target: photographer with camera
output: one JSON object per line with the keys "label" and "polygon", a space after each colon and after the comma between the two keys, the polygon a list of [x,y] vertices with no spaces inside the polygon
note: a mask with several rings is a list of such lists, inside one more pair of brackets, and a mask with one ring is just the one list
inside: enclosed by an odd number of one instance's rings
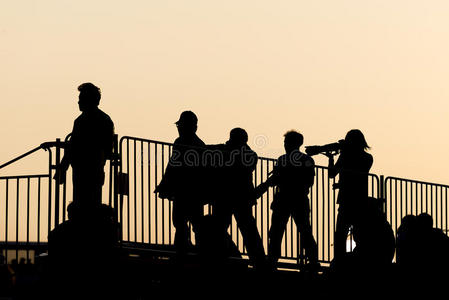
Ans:
{"label": "photographer with camera", "polygon": [[362,132],[356,128],[348,132],[344,140],[340,140],[340,156],[334,165],[334,157],[335,153],[329,152],[325,152],[329,159],[329,177],[334,178],[339,174],[339,182],[333,187],[339,189],[337,204],[339,204],[335,234],[334,239],[334,256],[337,261],[345,255],[346,251],[346,241],[350,226],[357,226],[360,216],[362,204],[367,201],[368,195],[368,173],[373,163],[373,156],[365,151],[371,148],[368,145]]}

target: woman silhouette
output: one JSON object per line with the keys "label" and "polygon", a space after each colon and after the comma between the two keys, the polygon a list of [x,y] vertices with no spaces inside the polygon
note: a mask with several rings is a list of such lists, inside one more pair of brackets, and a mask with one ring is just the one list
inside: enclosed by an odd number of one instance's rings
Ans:
{"label": "woman silhouette", "polygon": [[333,178],[339,173],[339,182],[333,187],[339,189],[337,204],[339,204],[336,228],[334,239],[334,256],[336,260],[344,256],[346,249],[346,241],[350,226],[357,226],[358,219],[361,205],[367,200],[368,194],[368,173],[373,163],[373,157],[365,151],[370,149],[362,132],[356,128],[348,132],[342,144],[340,155],[334,166],[333,155],[328,154],[329,160],[329,177]]}

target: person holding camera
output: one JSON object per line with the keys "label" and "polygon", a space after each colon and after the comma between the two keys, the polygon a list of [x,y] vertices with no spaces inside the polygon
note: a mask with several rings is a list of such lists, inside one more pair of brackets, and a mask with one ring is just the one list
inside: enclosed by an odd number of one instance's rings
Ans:
{"label": "person holding camera", "polygon": [[313,272],[319,268],[317,243],[314,238],[310,221],[310,208],[308,195],[311,186],[313,185],[315,176],[315,164],[313,159],[308,155],[300,151],[303,141],[303,135],[296,131],[288,131],[284,136],[284,146],[286,153],[278,158],[270,177],[256,188],[256,198],[263,193],[270,187],[275,187],[275,194],[274,199],[271,205],[272,215],[271,225],[269,233],[269,241],[268,252],[269,262],[274,268],[281,254],[281,245],[287,223],[291,216],[294,220],[300,233],[301,243],[305,250],[305,253],[309,261],[308,269]]}
{"label": "person holding camera", "polygon": [[351,226],[356,227],[361,217],[361,208],[368,198],[368,173],[373,163],[373,156],[365,151],[371,148],[368,145],[362,132],[356,128],[348,132],[344,140],[340,142],[341,146],[340,155],[336,163],[334,165],[334,158],[331,152],[326,153],[329,159],[329,177],[334,178],[339,174],[339,182],[333,186],[339,189],[337,204],[339,204],[335,234],[334,239],[334,257],[337,261],[346,254],[346,242],[348,233]]}

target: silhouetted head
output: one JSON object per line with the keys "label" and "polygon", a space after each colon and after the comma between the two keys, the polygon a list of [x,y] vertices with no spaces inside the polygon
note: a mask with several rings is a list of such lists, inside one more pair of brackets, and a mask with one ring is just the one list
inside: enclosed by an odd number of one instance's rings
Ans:
{"label": "silhouetted head", "polygon": [[421,230],[426,231],[432,230],[433,226],[433,217],[426,213],[422,213],[418,215],[416,219],[417,223],[417,225]]}
{"label": "silhouetted head", "polygon": [[178,129],[179,135],[190,135],[196,133],[197,129],[198,118],[197,117],[192,111],[185,111],[181,113],[179,120],[175,123]]}
{"label": "silhouetted head", "polygon": [[304,139],[302,134],[296,131],[292,130],[284,134],[284,148],[287,153],[291,153],[292,151],[299,150],[300,147],[303,143]]}
{"label": "silhouetted head", "polygon": [[74,202],[71,202],[67,207],[68,218],[69,220],[73,220],[74,214],[76,218],[76,204],[75,206]]}
{"label": "silhouetted head", "polygon": [[357,152],[366,150],[370,149],[362,132],[358,129],[352,129],[347,133],[345,138],[344,143],[345,150],[353,151]]}
{"label": "silhouetted head", "polygon": [[82,83],[78,88],[79,93],[80,91],[79,98],[79,103],[78,101],[80,111],[85,112],[85,111],[89,111],[98,107],[101,97],[101,92],[99,88],[93,84],[91,83]]}
{"label": "silhouetted head", "polygon": [[416,217],[413,215],[407,215],[402,218],[400,228],[407,229],[409,229],[416,225]]}
{"label": "silhouetted head", "polygon": [[229,140],[227,144],[238,147],[246,145],[248,141],[248,135],[246,131],[244,129],[240,128],[235,128],[230,131],[230,135]]}

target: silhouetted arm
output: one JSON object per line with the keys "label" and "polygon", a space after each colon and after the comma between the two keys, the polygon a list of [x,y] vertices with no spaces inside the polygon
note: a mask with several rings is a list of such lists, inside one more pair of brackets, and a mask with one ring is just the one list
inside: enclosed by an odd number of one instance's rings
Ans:
{"label": "silhouetted arm", "polygon": [[306,178],[305,183],[307,188],[309,188],[314,185],[315,171],[315,163],[313,159],[311,157],[310,159],[306,164]]}
{"label": "silhouetted arm", "polygon": [[330,155],[327,155],[329,159],[328,169],[329,175],[328,173],[329,178],[334,178],[339,174],[341,170],[342,160],[342,156],[340,155],[339,159],[338,159],[336,164],[334,164],[334,160],[333,155],[329,154]]}
{"label": "silhouetted arm", "polygon": [[255,188],[256,199],[260,198],[269,188],[270,187],[275,186],[279,181],[279,160],[278,160],[270,173],[271,174],[266,181],[262,183]]}

